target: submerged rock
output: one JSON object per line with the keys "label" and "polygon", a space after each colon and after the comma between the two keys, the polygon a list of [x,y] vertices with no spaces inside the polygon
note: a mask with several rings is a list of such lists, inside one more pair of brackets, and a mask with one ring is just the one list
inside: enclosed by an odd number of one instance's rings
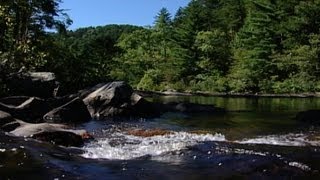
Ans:
{"label": "submerged rock", "polygon": [[161,129],[130,129],[132,130],[128,130],[127,133],[129,135],[144,137],[161,136],[169,134],[172,134],[173,132],[167,130]]}
{"label": "submerged rock", "polygon": [[300,112],[296,115],[295,119],[302,122],[307,123],[314,125],[320,125],[320,110],[319,110],[313,109],[315,110],[309,110],[301,112]]}
{"label": "submerged rock", "polygon": [[168,111],[178,112],[187,113],[220,113],[225,112],[225,109],[218,107],[217,107],[213,105],[207,105],[191,103],[179,103],[173,102],[164,105],[167,112]]}
{"label": "submerged rock", "polygon": [[85,122],[90,120],[91,118],[90,114],[86,106],[81,99],[77,98],[76,98],[71,101],[63,105],[52,110],[46,114],[44,115],[43,119],[48,122],[61,122],[65,123],[70,122]]}

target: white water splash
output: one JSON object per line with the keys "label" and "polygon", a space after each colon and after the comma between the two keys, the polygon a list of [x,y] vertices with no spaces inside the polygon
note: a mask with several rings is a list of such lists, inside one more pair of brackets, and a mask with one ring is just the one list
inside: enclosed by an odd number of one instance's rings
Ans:
{"label": "white water splash", "polygon": [[184,149],[188,146],[192,146],[198,143],[206,141],[226,141],[224,135],[220,134],[195,134],[183,132],[176,132],[161,136],[143,137],[128,135],[120,133],[114,133],[111,137],[105,138],[100,139],[85,146],[84,149],[87,152],[82,156],[86,158],[98,159],[102,159],[125,160],[132,159],[150,155],[150,156],[154,157],[166,153],[180,150]]}
{"label": "white water splash", "polygon": [[312,169],[310,167],[302,163],[298,162],[289,162],[288,165],[294,167],[298,168],[305,171],[309,171]]}
{"label": "white water splash", "polygon": [[320,141],[309,140],[308,137],[308,135],[304,134],[295,134],[289,133],[291,134],[281,135],[275,135],[263,136],[251,139],[246,139],[239,141],[235,141],[236,143],[245,144],[263,144],[270,145],[289,146],[320,146]]}

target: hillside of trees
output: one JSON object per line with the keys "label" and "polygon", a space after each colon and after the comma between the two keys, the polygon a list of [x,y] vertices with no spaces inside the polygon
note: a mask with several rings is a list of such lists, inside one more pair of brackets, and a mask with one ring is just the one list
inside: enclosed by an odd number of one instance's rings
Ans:
{"label": "hillside of trees", "polygon": [[[101,27],[90,27],[78,29],[74,31],[68,31],[66,27],[72,23],[65,12],[59,9],[60,0],[46,0],[42,1],[30,0],[21,0],[13,1],[5,0],[0,2],[0,81],[2,94],[6,91],[5,82],[6,76],[11,73],[23,70],[55,72],[61,82],[69,87],[69,91],[88,86],[98,82],[117,80],[123,80],[128,82],[137,89],[162,91],[163,90],[220,92],[239,93],[287,93],[320,92],[320,0],[191,0],[187,6],[179,9],[174,15],[170,14],[166,8],[162,8],[156,16],[153,25],[149,27],[140,27],[129,25],[109,25]],[[56,29],[56,33],[47,30]]]}

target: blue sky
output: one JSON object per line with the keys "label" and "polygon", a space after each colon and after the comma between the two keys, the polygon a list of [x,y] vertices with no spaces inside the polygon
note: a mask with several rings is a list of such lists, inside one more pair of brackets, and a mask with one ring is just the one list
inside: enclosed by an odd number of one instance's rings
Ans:
{"label": "blue sky", "polygon": [[67,12],[73,21],[73,25],[68,28],[71,29],[75,29],[80,27],[95,26],[110,24],[128,24],[144,26],[153,25],[154,18],[159,11],[162,7],[166,7],[173,17],[178,8],[186,6],[191,0],[63,0],[64,2],[60,6],[61,9],[67,9],[66,13]]}

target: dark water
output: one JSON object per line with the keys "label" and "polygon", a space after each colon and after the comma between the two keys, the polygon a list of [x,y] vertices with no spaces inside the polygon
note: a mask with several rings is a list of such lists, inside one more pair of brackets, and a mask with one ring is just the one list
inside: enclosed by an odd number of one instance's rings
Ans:
{"label": "dark water", "polygon": [[[155,101],[169,102],[174,101],[184,101],[205,104],[213,104],[217,106],[226,108],[229,112],[225,114],[190,114],[166,113],[161,117],[153,119],[125,119],[105,122],[95,121],[80,125],[76,128],[84,128],[90,131],[96,139],[88,143],[82,148],[70,148],[60,147],[28,139],[11,137],[0,133],[0,179],[320,179],[320,133],[319,128],[299,123],[293,119],[297,112],[310,109],[320,109],[320,99],[258,98],[251,99],[243,98],[193,97],[157,97]],[[153,129],[158,128],[173,132],[167,135],[148,137],[140,137],[127,134],[129,129]]]}

